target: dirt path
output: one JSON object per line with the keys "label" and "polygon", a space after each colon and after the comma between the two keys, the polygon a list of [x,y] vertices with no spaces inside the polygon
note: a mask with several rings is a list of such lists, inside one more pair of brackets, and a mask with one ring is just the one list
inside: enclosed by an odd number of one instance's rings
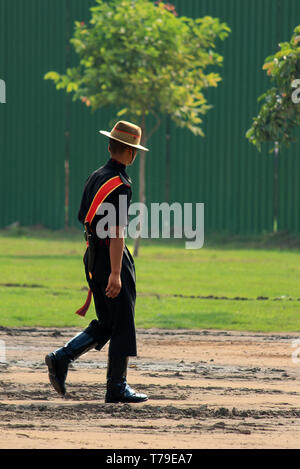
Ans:
{"label": "dirt path", "polygon": [[6,361],[0,364],[0,448],[98,448],[113,449],[130,448],[149,449],[164,448],[169,449],[214,448],[300,448],[300,367],[293,341],[300,338],[300,334],[264,334],[217,331],[186,331],[138,330],[139,357],[131,358],[128,379],[131,386],[149,395],[149,401],[138,405],[104,404],[107,345],[100,353],[94,350],[83,356],[71,367],[68,377],[67,396],[63,398],[59,397],[50,386],[44,360],[45,354],[61,346],[78,331],[74,329],[56,329],[34,328],[12,329],[0,328],[0,339],[5,345]]}

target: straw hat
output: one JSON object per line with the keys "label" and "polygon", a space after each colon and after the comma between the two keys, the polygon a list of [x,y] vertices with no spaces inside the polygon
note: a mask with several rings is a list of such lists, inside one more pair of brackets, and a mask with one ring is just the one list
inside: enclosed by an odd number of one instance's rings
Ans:
{"label": "straw hat", "polygon": [[110,132],[100,130],[99,132],[104,135],[108,137],[130,146],[142,150],[148,151],[150,150],[140,145],[142,131],[140,127],[136,125],[129,122],[124,121],[118,121]]}

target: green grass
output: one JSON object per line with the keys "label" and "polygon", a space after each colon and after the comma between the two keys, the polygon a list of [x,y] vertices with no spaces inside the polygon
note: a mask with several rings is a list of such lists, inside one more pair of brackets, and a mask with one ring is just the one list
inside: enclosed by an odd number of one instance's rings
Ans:
{"label": "green grass", "polygon": [[[242,239],[211,237],[200,250],[186,250],[183,243],[143,241],[139,256],[136,260],[137,284],[136,326],[142,328],[173,328],[245,330],[271,332],[300,332],[300,254],[297,241],[293,240],[292,245],[288,244],[289,249],[284,249],[282,238],[271,238],[248,239],[246,244]],[[85,327],[95,316],[93,303],[84,319],[74,314],[86,299],[86,285],[82,260],[85,245],[81,234],[76,231],[67,233],[18,229],[14,231],[0,231],[0,265],[1,269],[0,290],[1,297],[0,314],[0,326],[12,327],[23,326],[72,326]],[[202,299],[196,297],[210,295],[228,299]],[[235,297],[244,297],[248,300],[234,300]],[[269,299],[258,300],[258,296]]]}

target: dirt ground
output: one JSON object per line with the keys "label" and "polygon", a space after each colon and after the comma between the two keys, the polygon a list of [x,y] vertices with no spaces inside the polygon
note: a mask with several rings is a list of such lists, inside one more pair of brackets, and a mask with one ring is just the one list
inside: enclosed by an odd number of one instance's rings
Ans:
{"label": "dirt ground", "polygon": [[133,449],[258,448],[300,448],[300,366],[297,349],[300,345],[293,341],[300,339],[300,334],[275,334],[241,333],[224,331],[138,330],[138,357],[131,359],[128,374],[128,381],[132,387],[149,395],[149,401],[139,404],[104,404],[107,346],[100,352],[94,350],[81,357],[71,366],[67,381],[67,394],[65,398],[60,397],[50,386],[44,356],[62,345],[79,331],[73,328],[63,329],[28,328],[12,329],[0,328],[0,344],[5,345],[5,356],[0,364],[0,448],[48,449],[59,448]]}

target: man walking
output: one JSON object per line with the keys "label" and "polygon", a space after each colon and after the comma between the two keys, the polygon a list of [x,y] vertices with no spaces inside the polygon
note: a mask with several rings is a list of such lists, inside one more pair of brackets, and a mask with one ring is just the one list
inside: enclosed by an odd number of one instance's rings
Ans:
{"label": "man walking", "polygon": [[[109,138],[109,151],[111,157],[104,166],[93,172],[86,182],[78,216],[80,222],[84,224],[88,248],[85,254],[84,259],[86,277],[90,288],[89,297],[93,294],[97,319],[91,321],[88,327],[55,352],[46,355],[45,360],[49,373],[49,378],[52,385],[59,394],[64,395],[66,391],[65,383],[69,364],[83,354],[94,348],[99,350],[109,341],[107,376],[107,386],[105,402],[141,402],[147,400],[147,396],[136,392],[126,382],[128,358],[137,354],[134,314],[136,295],[134,261],[124,242],[124,229],[127,223],[128,210],[131,199],[131,181],[126,172],[126,167],[134,162],[138,149],[148,150],[140,145],[142,132],[140,127],[125,121],[118,121],[111,132],[99,131]],[[115,210],[115,224],[108,223],[108,230],[103,234],[104,213],[100,211],[102,204],[108,201]],[[122,200],[126,202],[126,214],[122,208]],[[83,308],[77,313],[84,315],[87,307]]]}

